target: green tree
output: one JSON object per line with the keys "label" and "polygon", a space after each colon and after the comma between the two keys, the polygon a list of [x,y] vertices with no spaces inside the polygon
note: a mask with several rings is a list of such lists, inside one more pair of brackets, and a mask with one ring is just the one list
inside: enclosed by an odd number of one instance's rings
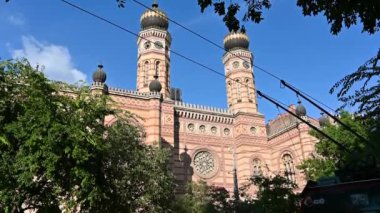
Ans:
{"label": "green tree", "polygon": [[369,120],[364,120],[360,118],[357,118],[347,112],[341,112],[339,118],[346,124],[358,133],[366,138],[370,138],[371,143],[369,145],[367,142],[363,141],[356,137],[344,127],[338,124],[329,124],[321,130],[340,142],[349,149],[349,153],[342,150],[336,145],[320,134],[315,131],[310,132],[312,135],[319,139],[319,141],[315,146],[315,154],[310,158],[302,162],[302,163],[298,168],[302,170],[310,180],[314,180],[323,177],[333,176],[335,171],[339,169],[356,169],[367,165],[376,155],[377,150],[379,150],[379,138],[373,137],[380,131],[372,129],[376,124],[376,120],[373,119]]}
{"label": "green tree", "polygon": [[[48,212],[57,211],[59,204],[71,212],[79,208],[84,212],[133,212],[137,211],[156,212],[165,212],[174,196],[174,189],[173,178],[166,167],[167,151],[146,146],[141,143],[141,130],[130,123],[131,115],[111,109],[107,96],[97,96],[91,95],[88,87],[82,86],[73,86],[51,82],[44,77],[43,73],[31,67],[27,61],[0,61],[0,208],[7,212],[21,212],[28,209],[37,209]],[[103,120],[106,115],[114,115],[118,120],[114,125],[108,126],[103,125]]]}
{"label": "green tree", "polygon": [[[242,187],[243,193],[246,197],[245,201],[240,205],[245,206],[252,206],[247,209],[243,212],[259,212],[270,213],[285,212],[283,213],[297,212],[298,206],[297,207],[298,200],[298,196],[293,191],[298,187],[295,183],[280,175],[275,175],[274,177],[254,176],[250,178],[250,183]],[[251,198],[247,196],[244,191],[253,186],[257,187],[258,191],[257,190],[256,198]]]}
{"label": "green tree", "polygon": [[224,212],[232,212],[232,204],[228,201],[230,198],[228,191],[225,188],[207,185],[207,182],[201,181],[197,183],[192,183],[188,184],[187,188],[187,192],[183,195],[178,197],[175,202],[174,205],[175,212],[188,213],[201,213]]}

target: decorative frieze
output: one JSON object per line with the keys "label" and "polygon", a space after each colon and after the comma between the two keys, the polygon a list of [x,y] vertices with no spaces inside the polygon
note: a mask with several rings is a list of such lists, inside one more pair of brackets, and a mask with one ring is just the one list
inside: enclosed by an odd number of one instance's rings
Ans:
{"label": "decorative frieze", "polygon": [[210,122],[220,123],[231,124],[233,123],[233,120],[232,113],[225,109],[216,108],[212,107],[200,106],[202,105],[189,104],[181,102],[175,102],[175,111],[178,116],[190,119],[207,121]]}

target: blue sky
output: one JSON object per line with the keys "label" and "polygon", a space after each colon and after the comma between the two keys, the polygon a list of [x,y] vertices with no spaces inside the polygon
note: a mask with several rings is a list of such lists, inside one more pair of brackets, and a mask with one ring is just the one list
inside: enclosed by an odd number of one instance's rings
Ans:
{"label": "blue sky", "polygon": [[[0,6],[0,58],[5,59],[13,57],[26,56],[32,61],[45,66],[46,74],[52,78],[59,79],[71,82],[84,78],[90,83],[92,73],[96,68],[98,63],[103,63],[108,76],[107,81],[108,86],[135,89],[137,52],[135,37],[70,7],[60,1],[42,0],[16,1],[6,3],[2,0]],[[329,26],[324,17],[304,17],[294,1],[273,0],[271,9],[265,12],[263,22],[259,24],[245,23],[251,41],[250,48],[254,55],[254,63],[291,83],[321,101],[334,108],[338,107],[339,103],[334,95],[328,93],[330,87],[338,80],[355,69],[377,53],[380,42],[379,34],[373,35],[362,33],[359,25],[349,29],[345,29],[337,36],[331,35]],[[197,104],[226,108],[225,80],[219,76],[172,54],[171,64],[172,86],[182,88],[184,101]],[[201,14],[196,0],[176,1],[160,0],[159,5],[170,17],[215,42],[221,44],[227,31],[220,17],[216,16],[211,9]],[[224,52],[170,22],[169,30],[173,36],[172,49],[223,73],[222,56]],[[126,8],[120,10],[114,0],[101,1],[83,0],[71,1],[135,32],[140,31],[139,20],[145,9],[130,0],[126,0]],[[265,92],[287,104],[296,103],[297,99],[289,90],[281,89],[279,81],[254,68],[257,88]],[[259,98],[259,111],[265,115],[267,120],[275,117],[279,113],[273,105]],[[319,111],[305,103],[309,115],[319,118]],[[144,0],[140,2],[150,5],[152,1]]]}

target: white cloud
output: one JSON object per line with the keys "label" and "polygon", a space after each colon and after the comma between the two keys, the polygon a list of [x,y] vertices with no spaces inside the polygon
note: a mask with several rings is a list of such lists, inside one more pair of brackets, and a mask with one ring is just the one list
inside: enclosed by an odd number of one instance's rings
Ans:
{"label": "white cloud", "polygon": [[12,24],[17,26],[21,26],[25,24],[25,21],[22,15],[18,14],[14,14],[16,15],[12,15],[8,16],[8,21]]}
{"label": "white cloud", "polygon": [[27,58],[33,67],[38,65],[44,67],[43,71],[49,79],[62,81],[70,83],[74,83],[80,80],[86,80],[86,74],[85,74],[76,68],[72,61],[71,56],[67,47],[48,43],[39,41],[31,36],[22,36],[22,49],[16,49],[11,51],[12,58]]}

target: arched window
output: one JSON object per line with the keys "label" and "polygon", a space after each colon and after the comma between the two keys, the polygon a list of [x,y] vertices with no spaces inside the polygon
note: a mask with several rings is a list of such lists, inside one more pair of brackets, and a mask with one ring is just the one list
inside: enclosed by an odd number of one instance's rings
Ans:
{"label": "arched window", "polygon": [[284,174],[287,179],[293,182],[295,182],[295,173],[293,159],[291,155],[289,154],[284,154],[282,157],[282,162],[284,166]]}
{"label": "arched window", "polygon": [[156,61],[155,68],[155,75],[159,76],[160,75],[159,70],[160,62],[158,61]]}
{"label": "arched window", "polygon": [[236,87],[236,93],[237,101],[240,102],[241,100],[241,93],[240,95],[241,89],[241,84],[238,78],[235,83]]}
{"label": "arched window", "polygon": [[251,85],[249,79],[246,79],[245,82],[247,90],[247,95],[249,100],[253,99],[252,98],[252,93],[251,88],[252,90]]}
{"label": "arched window", "polygon": [[231,97],[232,95],[231,83],[232,82],[228,81],[227,86],[227,93],[228,97]]}
{"label": "arched window", "polygon": [[260,176],[262,175],[261,162],[260,160],[256,158],[257,159],[253,159],[252,164],[252,175],[255,176]]}
{"label": "arched window", "polygon": [[144,82],[143,80],[144,83],[144,86],[147,86],[148,85],[149,77],[149,63],[147,60],[144,64],[143,73]]}

